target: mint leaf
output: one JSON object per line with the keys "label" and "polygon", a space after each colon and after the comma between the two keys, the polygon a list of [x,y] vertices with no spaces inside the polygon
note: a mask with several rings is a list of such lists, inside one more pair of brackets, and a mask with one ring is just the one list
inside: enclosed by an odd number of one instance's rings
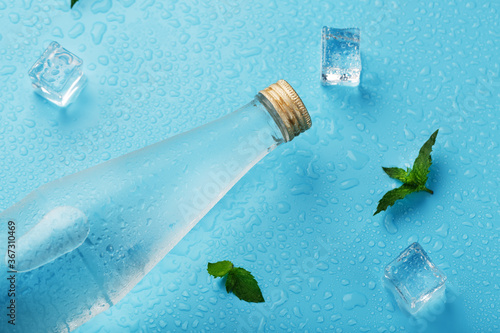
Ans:
{"label": "mint leaf", "polygon": [[405,198],[407,195],[417,191],[419,191],[417,187],[412,185],[404,184],[398,188],[392,190],[387,192],[378,203],[377,209],[374,215],[378,214],[380,212],[386,210],[390,206],[394,205],[397,200]]}
{"label": "mint leaf", "polygon": [[80,0],[71,0],[71,8],[73,8],[73,6]]}
{"label": "mint leaf", "polygon": [[234,274],[228,274],[226,281],[226,289],[227,293],[230,293],[233,289],[236,283],[236,279]]}
{"label": "mint leaf", "polygon": [[207,271],[215,277],[221,277],[227,275],[226,282],[226,290],[228,293],[232,292],[240,299],[249,302],[259,303],[265,301],[259,286],[253,275],[248,271],[239,267],[234,267],[230,261],[222,261],[215,263],[208,263]]}
{"label": "mint leaf", "polygon": [[436,138],[439,130],[436,130],[424,144],[421,148],[417,157],[414,162],[413,168],[405,170],[401,168],[393,167],[389,168],[383,167],[384,172],[392,178],[396,179],[404,183],[403,185],[386,193],[379,201],[375,215],[393,205],[396,201],[404,198],[409,194],[420,191],[425,191],[431,194],[434,192],[426,187],[426,183],[428,179],[429,168],[432,163],[431,154],[433,145],[435,144]]}
{"label": "mint leaf", "polygon": [[229,261],[220,261],[216,263],[208,263],[207,270],[209,274],[215,277],[222,277],[228,273],[233,267],[233,264]]}
{"label": "mint leaf", "polygon": [[401,168],[393,167],[389,168],[383,167],[382,168],[385,172],[390,177],[394,179],[401,180],[399,181],[404,182],[409,172]]}
{"label": "mint leaf", "polygon": [[228,278],[231,277],[231,281],[235,283],[232,286],[232,292],[240,299],[249,302],[259,303],[264,301],[262,294],[257,282],[253,276],[250,272],[242,268],[234,268],[228,273]]}
{"label": "mint leaf", "polygon": [[413,167],[406,180],[406,183],[411,183],[418,186],[424,186],[424,188],[428,178],[429,168],[432,163],[431,154],[432,148],[435,143],[436,138],[439,130],[436,130],[420,149],[418,157],[415,159]]}

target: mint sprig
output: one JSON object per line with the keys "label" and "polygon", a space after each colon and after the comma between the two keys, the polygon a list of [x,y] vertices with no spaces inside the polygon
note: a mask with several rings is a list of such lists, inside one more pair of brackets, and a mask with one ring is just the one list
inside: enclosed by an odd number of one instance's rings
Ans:
{"label": "mint sprig", "polygon": [[215,277],[222,277],[227,275],[226,284],[226,290],[228,293],[233,292],[238,298],[247,302],[251,302],[258,303],[265,302],[257,282],[251,273],[243,268],[234,266],[230,261],[220,261],[216,263],[208,263],[207,270],[209,274]]}
{"label": "mint sprig", "polygon": [[208,265],[207,270],[209,274],[215,277],[222,277],[226,275],[234,266],[230,261],[220,261],[216,263],[208,263]]}
{"label": "mint sprig", "polygon": [[429,168],[432,164],[431,153],[439,130],[436,130],[424,144],[420,149],[419,154],[415,160],[412,168],[408,168],[405,170],[401,168],[393,167],[390,168],[382,167],[385,173],[392,178],[403,182],[403,185],[386,193],[379,201],[375,215],[393,205],[396,201],[404,198],[409,194],[416,192],[423,191],[433,194],[433,191],[426,187],[426,183],[428,179]]}
{"label": "mint sprig", "polygon": [[70,4],[71,8],[70,6],[71,10],[73,7],[79,0],[71,0],[71,6]]}

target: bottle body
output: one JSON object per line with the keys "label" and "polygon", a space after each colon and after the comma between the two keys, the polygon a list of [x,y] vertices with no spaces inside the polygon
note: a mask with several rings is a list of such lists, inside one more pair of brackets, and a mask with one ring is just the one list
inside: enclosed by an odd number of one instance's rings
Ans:
{"label": "bottle body", "polygon": [[[57,246],[35,245],[40,247],[24,253],[17,264],[24,270],[16,274],[16,293],[17,316],[16,328],[19,332],[40,331],[66,332],[72,330],[117,302],[127,294],[224,195],[247,171],[267,154],[284,141],[280,128],[264,105],[257,98],[244,107],[209,124],[45,185],[31,193],[23,200],[0,214],[0,225],[7,236],[7,222],[14,221],[19,243],[33,244],[38,232],[27,232],[41,222],[40,230],[52,227],[51,219],[68,220],[56,223],[62,227],[52,232],[62,236]],[[7,276],[9,269],[5,260],[1,264],[2,276]],[[63,215],[67,210],[80,212],[77,218],[70,214]],[[0,251],[5,254],[7,246],[1,239]],[[52,242],[52,238],[48,238],[38,243]],[[9,300],[5,297],[1,304],[6,304]]]}

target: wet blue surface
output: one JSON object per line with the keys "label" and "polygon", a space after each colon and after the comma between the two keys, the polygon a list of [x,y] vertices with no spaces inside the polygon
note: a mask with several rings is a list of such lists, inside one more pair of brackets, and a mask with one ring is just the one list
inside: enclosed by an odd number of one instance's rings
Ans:
{"label": "wet blue surface", "polygon": [[[6,208],[40,185],[213,120],[248,102],[257,91],[282,78],[294,85],[312,115],[312,129],[274,152],[250,171],[163,261],[119,304],[81,327],[77,332],[257,331],[412,332],[495,332],[500,330],[499,167],[499,3],[494,1],[416,2],[404,4],[387,1],[295,2],[182,1],[82,0],[70,12],[69,1],[0,1],[0,190],[0,209]],[[383,268],[405,248],[417,240],[446,275],[454,296],[422,318],[413,319],[401,312],[382,284]],[[62,110],[33,93],[27,72],[52,39],[82,58],[89,83],[77,102]],[[363,70],[359,88],[320,86],[321,26],[361,28]],[[398,184],[385,175],[380,166],[410,166],[424,141],[439,127],[428,185],[435,194],[417,193],[387,211],[372,217],[381,195]],[[227,259],[251,271],[258,279],[267,303],[247,304],[224,292],[223,286],[206,274],[206,262]]]}

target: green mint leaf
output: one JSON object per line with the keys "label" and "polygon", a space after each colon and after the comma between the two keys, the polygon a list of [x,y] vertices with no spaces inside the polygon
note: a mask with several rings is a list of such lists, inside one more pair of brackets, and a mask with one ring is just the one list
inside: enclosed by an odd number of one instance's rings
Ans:
{"label": "green mint leaf", "polygon": [[432,148],[435,143],[436,138],[439,130],[436,130],[425,143],[420,150],[417,158],[415,159],[413,167],[406,180],[405,183],[413,184],[417,186],[421,186],[425,187],[428,178],[429,168],[431,166],[432,162],[431,156]]}
{"label": "green mint leaf", "polygon": [[73,6],[80,0],[71,0],[71,8],[73,8]]}
{"label": "green mint leaf", "polygon": [[[230,282],[232,291],[238,298],[247,302],[252,302],[256,303],[265,302],[260,289],[257,282],[253,276],[250,272],[242,268],[236,267],[231,270],[228,275],[228,279]],[[227,290],[227,284],[226,287]]]}
{"label": "green mint leaf", "polygon": [[228,274],[226,281],[226,289],[227,293],[230,293],[233,289],[236,283],[236,279],[234,274]]}
{"label": "green mint leaf", "polygon": [[398,200],[403,199],[407,195],[414,192],[423,191],[433,194],[433,191],[426,187],[426,183],[428,179],[429,168],[432,163],[431,154],[433,145],[435,144],[436,138],[439,130],[436,130],[424,144],[421,148],[417,157],[414,162],[413,168],[405,170],[401,168],[393,167],[389,168],[383,167],[384,172],[392,178],[396,179],[404,183],[403,185],[386,193],[379,202],[376,210],[375,215],[393,205]]}
{"label": "green mint leaf", "polygon": [[397,200],[405,198],[409,194],[418,191],[418,187],[408,184],[404,184],[398,188],[392,190],[387,192],[378,203],[377,209],[374,215],[378,214],[380,212],[386,210],[390,206],[394,205]]}
{"label": "green mint leaf", "polygon": [[395,167],[388,168],[384,167],[382,167],[386,174],[390,177],[394,179],[400,180],[401,182],[405,182],[405,180],[407,176],[409,173],[409,171],[405,171],[404,169]]}
{"label": "green mint leaf", "polygon": [[249,302],[259,303],[265,301],[259,286],[253,275],[248,271],[239,267],[234,267],[230,261],[222,261],[215,263],[208,263],[207,272],[215,277],[221,277],[227,275],[225,286],[228,293],[232,292],[240,299]]}
{"label": "green mint leaf", "polygon": [[216,263],[208,263],[207,270],[209,274],[215,277],[222,277],[227,274],[233,268],[233,264],[229,261],[220,261]]}

